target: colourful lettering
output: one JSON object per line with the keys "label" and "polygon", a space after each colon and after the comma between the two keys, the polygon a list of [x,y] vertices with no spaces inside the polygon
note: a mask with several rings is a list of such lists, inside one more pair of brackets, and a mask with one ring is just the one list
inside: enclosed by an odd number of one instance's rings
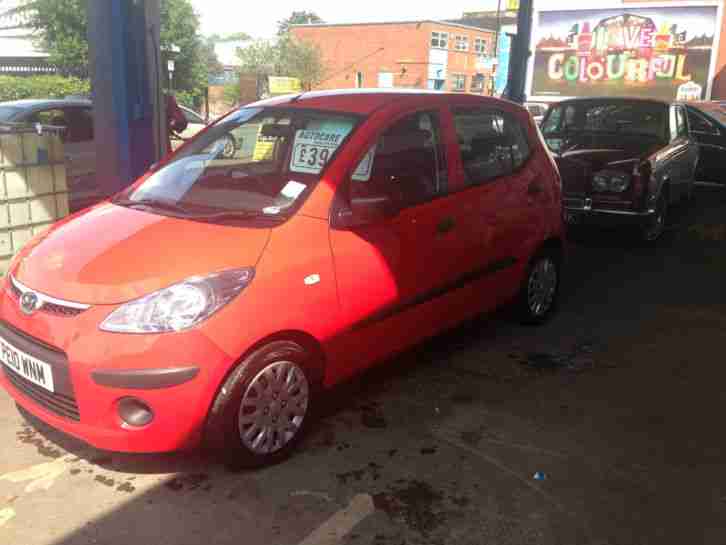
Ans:
{"label": "colourful lettering", "polygon": [[565,59],[565,54],[561,53],[551,55],[548,61],[548,74],[550,79],[557,80],[561,80],[564,76],[563,66]]}
{"label": "colourful lettering", "polygon": [[676,75],[676,79],[682,81],[690,81],[693,77],[689,74],[684,74],[685,64],[686,59],[685,55],[679,55],[678,57]]}

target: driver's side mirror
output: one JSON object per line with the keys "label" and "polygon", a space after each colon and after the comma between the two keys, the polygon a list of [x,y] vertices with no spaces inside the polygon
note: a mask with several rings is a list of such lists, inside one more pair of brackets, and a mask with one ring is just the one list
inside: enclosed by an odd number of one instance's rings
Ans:
{"label": "driver's side mirror", "polygon": [[379,223],[398,214],[398,208],[391,197],[387,195],[376,195],[367,197],[356,197],[351,199],[349,206],[342,206],[337,209],[335,220],[335,226],[341,228],[350,228]]}

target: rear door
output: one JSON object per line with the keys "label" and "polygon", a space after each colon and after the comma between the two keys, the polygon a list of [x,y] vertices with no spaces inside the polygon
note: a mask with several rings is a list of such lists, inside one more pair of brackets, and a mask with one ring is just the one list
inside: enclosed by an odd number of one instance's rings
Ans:
{"label": "rear door", "polygon": [[547,199],[546,186],[530,159],[531,151],[526,135],[527,129],[516,116],[503,110],[485,106],[462,106],[454,108],[453,113],[460,151],[460,174],[463,179],[462,201],[474,205],[468,209],[466,230],[475,234],[472,271],[477,271],[483,279],[496,280],[497,289],[483,291],[482,296],[490,307],[509,297],[518,284],[518,277],[509,270],[525,261],[541,238],[544,227],[543,203]]}
{"label": "rear door", "polygon": [[693,108],[687,107],[687,113],[691,137],[698,143],[699,155],[695,178],[698,181],[723,183],[722,165],[723,159],[726,155],[726,139],[721,128],[714,122],[700,112]]}

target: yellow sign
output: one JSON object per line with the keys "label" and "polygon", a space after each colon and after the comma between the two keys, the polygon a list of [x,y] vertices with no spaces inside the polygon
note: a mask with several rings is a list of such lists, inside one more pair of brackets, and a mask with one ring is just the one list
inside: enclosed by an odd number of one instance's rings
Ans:
{"label": "yellow sign", "polygon": [[299,92],[302,90],[301,79],[289,77],[279,77],[271,76],[268,78],[269,86],[269,94],[274,95],[287,94]]}
{"label": "yellow sign", "polygon": [[253,154],[253,162],[264,161],[268,161],[272,160],[274,154],[276,139],[273,137],[266,137],[261,134],[262,124],[261,124],[259,129]]}
{"label": "yellow sign", "polygon": [[519,8],[519,0],[507,0],[507,2],[506,7],[507,11],[517,11]]}

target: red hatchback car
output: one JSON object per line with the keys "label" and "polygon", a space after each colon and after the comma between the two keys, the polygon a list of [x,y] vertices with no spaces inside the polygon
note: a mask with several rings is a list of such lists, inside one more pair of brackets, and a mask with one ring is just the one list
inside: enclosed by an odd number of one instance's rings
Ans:
{"label": "red hatchback car", "polygon": [[[563,253],[560,177],[527,110],[507,102],[475,96],[420,92],[355,91],[313,92],[258,102],[234,111],[208,128],[112,200],[67,218],[30,242],[12,262],[0,296],[0,382],[20,406],[49,424],[104,450],[158,452],[195,446],[204,438],[216,439],[243,464],[258,465],[277,461],[292,449],[307,424],[314,392],[331,386],[390,355],[477,314],[514,301],[523,320],[534,324],[547,318],[556,304]],[[239,145],[233,157],[223,151],[230,134]]]}

